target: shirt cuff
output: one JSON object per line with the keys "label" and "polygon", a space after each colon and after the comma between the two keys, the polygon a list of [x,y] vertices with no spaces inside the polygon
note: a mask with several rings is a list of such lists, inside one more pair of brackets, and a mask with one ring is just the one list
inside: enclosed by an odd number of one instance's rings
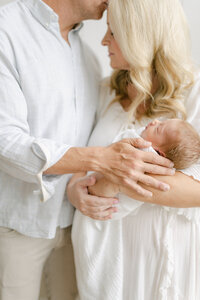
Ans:
{"label": "shirt cuff", "polygon": [[[43,172],[52,166],[60,160],[63,156],[72,146],[66,144],[58,146],[56,143],[52,142],[52,143],[46,140],[38,140],[36,139],[33,144],[32,147],[33,153],[45,162],[39,173],[36,175],[39,188],[33,192],[37,194],[41,195],[41,201],[44,202],[48,200],[54,195],[55,191],[55,189],[58,184],[63,178],[64,175],[43,175]],[[51,145],[48,144],[51,143]]]}

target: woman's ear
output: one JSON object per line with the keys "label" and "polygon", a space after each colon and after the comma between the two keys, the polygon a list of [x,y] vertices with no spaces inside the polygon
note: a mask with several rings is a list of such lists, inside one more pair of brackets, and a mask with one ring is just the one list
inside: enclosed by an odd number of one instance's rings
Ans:
{"label": "woman's ear", "polygon": [[154,148],[155,151],[161,156],[166,157],[166,154],[161,150],[157,148]]}

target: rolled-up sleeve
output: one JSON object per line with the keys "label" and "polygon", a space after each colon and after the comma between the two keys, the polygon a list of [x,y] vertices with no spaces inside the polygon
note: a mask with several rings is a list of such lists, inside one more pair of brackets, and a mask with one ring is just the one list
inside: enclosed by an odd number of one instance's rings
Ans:
{"label": "rolled-up sleeve", "polygon": [[55,180],[49,180],[47,176],[43,176],[43,171],[47,169],[58,161],[70,147],[71,145],[61,144],[49,139],[35,137],[31,135],[28,120],[28,114],[27,103],[20,86],[20,80],[16,69],[3,54],[0,53],[0,170],[23,181],[37,184],[39,189],[35,192],[41,193],[41,200],[45,201],[53,195],[55,188],[55,186],[61,176],[55,176]]}

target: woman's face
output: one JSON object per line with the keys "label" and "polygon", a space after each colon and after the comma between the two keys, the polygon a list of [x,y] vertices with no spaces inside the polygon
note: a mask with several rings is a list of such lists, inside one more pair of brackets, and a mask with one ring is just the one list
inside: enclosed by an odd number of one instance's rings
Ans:
{"label": "woman's face", "polygon": [[114,34],[111,30],[109,24],[109,22],[107,22],[107,27],[108,25],[107,31],[102,41],[102,45],[108,47],[108,49],[110,60],[110,64],[113,69],[117,69],[128,70],[130,69],[128,62],[125,60],[119,47],[115,39]]}

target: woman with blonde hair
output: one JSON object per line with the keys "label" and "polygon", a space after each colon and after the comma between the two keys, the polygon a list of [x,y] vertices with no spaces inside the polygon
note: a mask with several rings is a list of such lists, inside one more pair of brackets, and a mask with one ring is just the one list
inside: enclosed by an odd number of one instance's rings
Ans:
{"label": "woman with blonde hair", "polygon": [[[120,187],[124,194],[118,193],[119,202],[116,206],[116,213],[110,216],[110,220],[102,222],[95,220],[92,212],[89,218],[77,210],[75,214],[73,229],[73,242],[80,300],[143,300],[178,299],[191,300],[200,299],[200,254],[199,250],[200,242],[200,164],[196,163],[188,168],[177,172],[172,176],[166,176],[161,178],[172,187],[169,191],[163,192],[148,187],[154,195],[145,198],[126,188]],[[185,119],[194,126],[196,130],[200,133],[200,79],[194,69],[190,56],[188,37],[188,29],[183,10],[179,0],[110,0],[108,10],[108,29],[102,44],[108,47],[111,65],[115,71],[111,77],[103,81],[96,126],[90,138],[89,145],[106,145],[123,137],[125,132],[138,129],[156,118],[166,119],[175,117]],[[99,180],[89,191],[94,194],[99,195],[99,187],[101,194],[105,196],[111,184],[101,176],[95,175]],[[74,189],[78,189],[78,178],[84,174],[78,174],[72,179],[68,186],[68,198],[76,207]],[[125,194],[131,195],[135,200],[131,199],[131,208],[125,205],[130,200]]]}

